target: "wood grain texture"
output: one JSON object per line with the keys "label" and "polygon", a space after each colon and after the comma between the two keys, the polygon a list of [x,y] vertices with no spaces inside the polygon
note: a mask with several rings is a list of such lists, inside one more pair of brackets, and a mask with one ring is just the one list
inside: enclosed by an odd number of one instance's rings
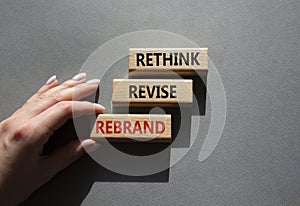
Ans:
{"label": "wood grain texture", "polygon": [[193,80],[169,79],[113,79],[113,89],[112,100],[113,106],[132,106],[142,107],[147,106],[164,106],[168,107],[177,106],[180,104],[180,106],[191,106],[193,101],[193,89],[192,91],[193,84]]}
{"label": "wood grain texture", "polygon": [[171,115],[142,114],[100,114],[97,118],[90,135],[91,138],[100,141],[106,139],[114,141],[130,141],[134,140],[141,141],[147,141],[151,140],[154,142],[171,142],[172,137],[171,132]]}
{"label": "wood grain texture", "polygon": [[[198,74],[203,75],[207,75],[208,69],[208,48],[129,48],[129,55],[128,60],[129,74],[130,76],[151,75],[168,75],[171,73],[175,73],[179,75],[193,75]],[[172,61],[167,59],[171,57]]]}

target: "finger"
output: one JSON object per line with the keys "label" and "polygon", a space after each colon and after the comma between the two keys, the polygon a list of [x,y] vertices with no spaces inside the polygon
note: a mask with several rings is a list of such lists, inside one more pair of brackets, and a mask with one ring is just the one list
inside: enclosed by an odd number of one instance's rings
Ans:
{"label": "finger", "polygon": [[36,102],[37,97],[41,95],[45,92],[57,86],[58,85],[58,81],[56,75],[54,75],[50,77],[46,82],[33,96],[28,99],[26,103],[13,114],[14,115],[19,114],[27,116],[26,114],[33,108],[31,103]]}
{"label": "finger", "polygon": [[44,93],[40,93],[33,96],[28,103],[29,104],[24,105],[24,115],[29,118],[33,117],[37,115],[58,102],[63,101],[78,100],[92,94],[97,90],[100,80],[94,79],[96,80],[91,80],[85,83],[86,79],[84,78],[78,81],[73,79],[65,82],[61,85],[55,87],[55,88],[51,89]]}
{"label": "finger", "polygon": [[35,134],[36,134],[36,138],[40,138],[41,144],[47,141],[49,136],[57,129],[63,125],[71,117],[75,118],[80,116],[85,115],[97,114],[102,113],[105,108],[101,105],[89,102],[83,101],[63,101],[58,103],[41,113],[33,119],[34,124],[36,129]]}
{"label": "finger", "polygon": [[52,75],[54,76],[51,76],[43,86],[29,99],[28,99],[27,103],[32,101],[42,95],[46,92],[55,87],[59,85],[58,82],[56,75]]}
{"label": "finger", "polygon": [[[79,100],[94,93],[97,89],[99,85],[100,80],[95,79],[93,82],[89,82],[89,81],[86,83],[78,85],[74,87],[64,89],[56,93],[54,93],[54,97],[55,101],[57,102],[62,101]],[[49,97],[52,98],[53,98],[53,97]]]}
{"label": "finger", "polygon": [[68,88],[75,87],[75,86],[86,82],[86,73],[82,73],[77,75],[76,75],[71,79],[64,82],[62,84],[55,88],[46,92],[44,95],[47,96],[53,96],[50,94],[57,93],[55,92],[60,91]]}
{"label": "finger", "polygon": [[58,76],[54,75],[50,77],[43,86],[39,89],[37,93],[40,94],[45,92],[54,87],[58,85],[58,82],[57,77]]}
{"label": "finger", "polygon": [[[73,87],[86,81],[86,73],[81,73],[77,75],[76,75],[70,80],[65,81],[65,82],[60,85],[58,85],[58,81],[56,79],[56,75],[53,76],[49,78],[49,79],[43,87],[26,102],[30,102],[28,103],[39,101],[37,100],[42,100],[46,98],[52,96],[56,96],[52,94],[54,94],[63,89]],[[57,83],[56,85],[54,84]],[[54,87],[55,85],[55,89]]]}
{"label": "finger", "polygon": [[87,83],[85,84],[81,84],[75,87],[62,90],[52,94],[54,96],[44,97],[44,99],[37,102],[34,107],[31,107],[28,117],[33,117],[39,114],[57,103],[63,101],[76,101],[95,93],[98,87],[98,84],[91,84]]}
{"label": "finger", "polygon": [[49,173],[49,174],[53,176],[54,175],[68,166],[81,157],[85,152],[85,151],[90,152],[94,151],[100,147],[101,146],[94,141],[95,140],[88,139],[81,142],[81,144],[79,140],[75,140],[70,142],[66,145],[60,148],[45,158],[42,158],[42,159],[44,166]]}
{"label": "finger", "polygon": [[99,84],[100,80],[96,79],[94,79],[89,81],[84,84],[79,85],[73,88],[68,89],[64,91],[64,96],[66,99],[67,100],[72,100],[74,101],[79,100],[85,97],[87,97],[91,95],[96,92],[99,86]]}

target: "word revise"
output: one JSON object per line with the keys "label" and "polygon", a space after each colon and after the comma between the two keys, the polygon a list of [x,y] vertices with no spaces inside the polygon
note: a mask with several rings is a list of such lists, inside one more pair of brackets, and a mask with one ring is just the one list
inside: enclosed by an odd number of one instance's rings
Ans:
{"label": "word revise", "polygon": [[176,92],[176,85],[151,85],[153,86],[147,85],[129,85],[129,98],[147,98],[145,97],[154,98],[175,98],[177,97]]}
{"label": "word revise", "polygon": [[154,140],[169,142],[171,141],[171,115],[163,115],[125,114],[99,114],[91,133],[91,138],[98,139],[105,138],[113,140],[129,140],[131,139],[145,141],[153,139]]}
{"label": "word revise", "polygon": [[126,80],[118,79],[113,79],[113,90],[112,101],[114,106],[122,105],[125,106],[129,104],[137,106],[145,106],[149,105],[154,106],[172,105],[181,104],[185,104],[189,105],[192,104],[192,97],[193,93],[192,88],[192,80],[186,80],[170,79],[166,80],[156,79],[124,79]]}
{"label": "word revise", "polygon": [[166,73],[173,72],[181,74],[192,74],[196,72],[200,72],[206,74],[208,69],[208,48],[183,48],[179,49],[167,48],[148,49],[136,48],[138,49],[130,48],[129,51],[129,69],[130,75],[137,75],[145,73],[151,73],[155,75],[157,71]]}

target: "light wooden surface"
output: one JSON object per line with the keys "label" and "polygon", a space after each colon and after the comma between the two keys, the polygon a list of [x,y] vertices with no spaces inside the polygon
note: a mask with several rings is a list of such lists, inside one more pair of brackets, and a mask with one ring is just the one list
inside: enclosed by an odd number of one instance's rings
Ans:
{"label": "light wooden surface", "polygon": [[105,139],[116,141],[130,141],[134,140],[143,141],[153,140],[153,142],[171,142],[171,115],[142,114],[99,114],[91,132],[91,138],[100,141]]}
{"label": "light wooden surface", "polygon": [[113,79],[113,89],[112,100],[113,106],[130,106],[138,106],[136,107],[143,106],[176,106],[179,104],[183,106],[191,106],[193,99],[192,80],[172,79]]}
{"label": "light wooden surface", "polygon": [[208,69],[208,48],[130,48],[129,51],[128,63],[129,71],[129,76],[150,75],[167,75],[173,72],[180,75],[194,75],[196,74],[207,75]]}

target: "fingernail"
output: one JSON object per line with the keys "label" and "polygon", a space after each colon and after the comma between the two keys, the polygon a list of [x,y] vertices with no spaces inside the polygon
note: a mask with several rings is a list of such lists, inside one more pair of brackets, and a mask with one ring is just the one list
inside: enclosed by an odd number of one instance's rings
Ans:
{"label": "fingernail", "polygon": [[81,142],[82,147],[86,150],[85,151],[89,153],[90,152],[92,152],[98,149],[98,148],[102,145],[97,143],[93,140],[91,139],[87,139]]}
{"label": "fingernail", "polygon": [[85,73],[80,73],[76,75],[72,78],[72,79],[76,81],[79,81],[85,78],[86,78],[87,74]]}
{"label": "fingernail", "polygon": [[52,83],[56,80],[57,76],[55,75],[52,76],[47,80],[46,85],[48,85]]}
{"label": "fingernail", "polygon": [[89,80],[85,83],[90,84],[99,84],[100,82],[100,80],[98,79],[93,79]]}
{"label": "fingernail", "polygon": [[95,103],[93,104],[101,110],[105,110],[105,107],[99,104]]}

